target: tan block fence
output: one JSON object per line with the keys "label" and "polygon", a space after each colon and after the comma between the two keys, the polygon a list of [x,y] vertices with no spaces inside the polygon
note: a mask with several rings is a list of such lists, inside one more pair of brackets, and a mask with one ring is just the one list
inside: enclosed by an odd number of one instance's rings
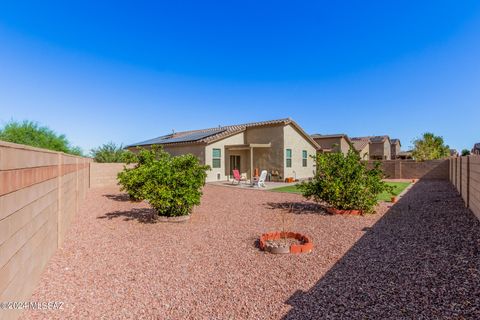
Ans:
{"label": "tan block fence", "polygon": [[[73,217],[78,210],[81,201],[85,198],[89,185],[89,167],[90,159],[10,143],[0,142],[0,302],[17,301],[28,301],[31,294],[51,256],[62,243]],[[0,310],[0,319],[14,319],[18,317],[22,310]]]}
{"label": "tan block fence", "polygon": [[449,180],[449,159],[445,160],[434,160],[419,162],[412,160],[395,160],[373,161],[368,161],[368,164],[371,168],[375,162],[380,162],[383,171],[387,178],[394,179],[440,179]]}
{"label": "tan block fence", "polygon": [[449,170],[449,179],[463,199],[466,207],[469,208],[480,220],[480,156],[475,155],[461,157],[451,158],[449,162],[450,167]]}

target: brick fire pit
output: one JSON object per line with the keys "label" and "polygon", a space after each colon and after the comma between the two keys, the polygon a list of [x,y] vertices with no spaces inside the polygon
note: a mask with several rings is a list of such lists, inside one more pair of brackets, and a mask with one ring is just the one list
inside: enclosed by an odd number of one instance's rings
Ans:
{"label": "brick fire pit", "polygon": [[[308,237],[304,235],[298,233],[290,232],[269,232],[271,233],[266,233],[261,236],[259,241],[261,250],[267,251],[274,254],[281,253],[310,253],[313,248],[313,244],[312,240]],[[279,247],[273,246],[269,243],[273,241],[281,240],[282,239],[296,240],[300,243],[293,243],[288,247]]]}

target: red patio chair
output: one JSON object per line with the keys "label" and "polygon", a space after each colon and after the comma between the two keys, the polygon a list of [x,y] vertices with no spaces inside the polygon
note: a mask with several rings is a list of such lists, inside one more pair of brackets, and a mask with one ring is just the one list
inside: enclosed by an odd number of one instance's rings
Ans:
{"label": "red patio chair", "polygon": [[241,182],[242,181],[246,181],[245,179],[241,177],[239,170],[235,169],[231,171],[234,173],[233,174],[233,178],[232,183],[237,182],[239,185]]}

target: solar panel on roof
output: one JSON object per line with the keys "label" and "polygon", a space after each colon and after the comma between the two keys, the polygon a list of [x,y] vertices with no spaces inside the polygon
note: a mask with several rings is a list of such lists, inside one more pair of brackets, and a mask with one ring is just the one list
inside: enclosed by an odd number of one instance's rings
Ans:
{"label": "solar panel on roof", "polygon": [[190,142],[197,141],[202,139],[225,131],[225,129],[220,129],[222,130],[214,130],[206,132],[196,132],[179,137],[169,138],[161,140],[159,143],[165,144],[169,143]]}

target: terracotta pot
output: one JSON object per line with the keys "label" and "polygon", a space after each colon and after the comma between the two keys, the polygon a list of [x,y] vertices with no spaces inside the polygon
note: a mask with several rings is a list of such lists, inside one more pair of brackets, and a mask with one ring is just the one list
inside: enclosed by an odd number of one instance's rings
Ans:
{"label": "terracotta pot", "polygon": [[394,195],[392,198],[391,196],[391,201],[392,203],[396,203],[397,201],[397,199]]}
{"label": "terracotta pot", "polygon": [[331,208],[327,208],[327,211],[332,214],[345,215],[361,215],[364,213],[360,210],[343,210],[330,207]]}

